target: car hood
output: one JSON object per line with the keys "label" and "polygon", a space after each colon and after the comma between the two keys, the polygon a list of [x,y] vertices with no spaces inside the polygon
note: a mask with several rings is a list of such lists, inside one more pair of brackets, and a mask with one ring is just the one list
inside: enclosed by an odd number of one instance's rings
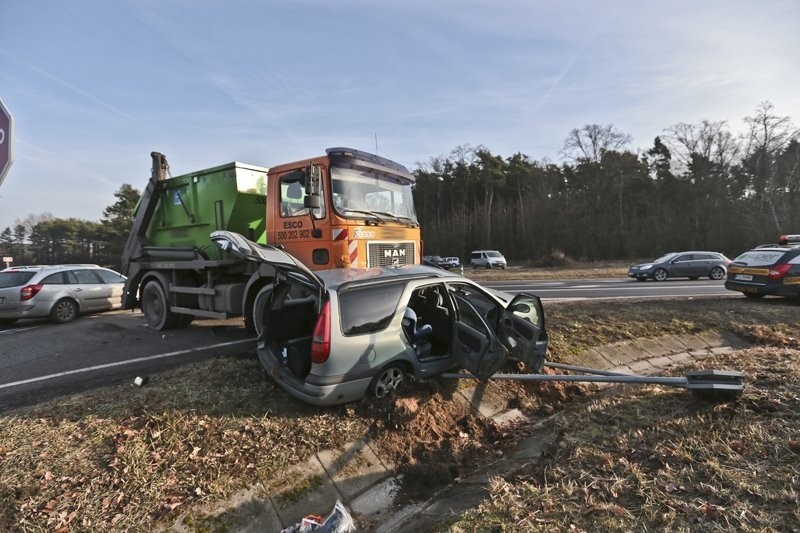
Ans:
{"label": "car hood", "polygon": [[237,233],[223,230],[211,232],[211,241],[223,251],[229,252],[237,258],[270,265],[282,272],[293,272],[301,275],[324,290],[325,284],[322,279],[306,266],[290,254],[274,246],[258,244]]}

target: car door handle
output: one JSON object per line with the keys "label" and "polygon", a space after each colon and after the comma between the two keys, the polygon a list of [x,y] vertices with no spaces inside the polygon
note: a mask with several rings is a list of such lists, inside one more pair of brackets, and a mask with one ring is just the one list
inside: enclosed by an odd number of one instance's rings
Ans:
{"label": "car door handle", "polygon": [[73,289],[77,292],[80,292],[84,289],[78,288]]}

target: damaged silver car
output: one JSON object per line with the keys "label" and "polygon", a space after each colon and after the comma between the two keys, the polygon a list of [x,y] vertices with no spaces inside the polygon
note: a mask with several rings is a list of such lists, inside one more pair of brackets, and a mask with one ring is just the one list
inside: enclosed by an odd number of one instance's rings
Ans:
{"label": "damaged silver car", "polygon": [[335,405],[360,399],[369,394],[380,397],[390,394],[410,377],[420,380],[462,367],[483,381],[492,376],[510,359],[524,362],[533,372],[539,372],[544,364],[547,347],[544,313],[540,299],[530,294],[507,295],[482,287],[471,280],[440,269],[415,265],[369,269],[343,269],[312,271],[289,254],[275,247],[258,245],[235,233],[217,230],[210,237],[219,247],[241,258],[261,263],[259,268],[272,269],[273,283],[259,293],[255,307],[260,310],[255,319],[258,335],[257,355],[269,374],[292,396],[316,405]]}

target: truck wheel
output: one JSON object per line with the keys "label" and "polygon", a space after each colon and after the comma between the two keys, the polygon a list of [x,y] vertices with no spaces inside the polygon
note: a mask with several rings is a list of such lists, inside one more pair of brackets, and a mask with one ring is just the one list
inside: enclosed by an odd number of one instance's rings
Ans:
{"label": "truck wheel", "polygon": [[150,281],[145,286],[142,292],[141,305],[143,314],[150,328],[160,331],[176,327],[180,323],[181,315],[172,312],[169,308],[169,303],[163,288],[159,282],[155,281]]}
{"label": "truck wheel", "polygon": [[261,288],[254,299],[252,311],[252,326],[257,336],[260,338],[263,328],[265,313],[265,306],[266,306],[273,289],[273,285],[269,284]]}

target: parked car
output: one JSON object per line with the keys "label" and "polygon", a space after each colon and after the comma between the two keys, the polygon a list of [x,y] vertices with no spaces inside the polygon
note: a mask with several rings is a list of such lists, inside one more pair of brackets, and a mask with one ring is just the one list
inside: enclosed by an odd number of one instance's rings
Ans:
{"label": "parked car", "polygon": [[81,313],[120,308],[125,277],[114,271],[95,265],[70,265],[11,267],[0,271],[0,323],[13,324],[17,319],[47,317],[55,323],[67,322],[74,319]]}
{"label": "parked car", "polygon": [[731,262],[725,255],[716,252],[700,251],[692,251],[688,252],[671,252],[650,262],[631,266],[627,275],[640,281],[644,281],[650,278],[656,281],[664,281],[669,278],[684,277],[695,280],[701,277],[708,277],[713,280],[721,280],[725,277],[728,266]]}
{"label": "parked car", "polygon": [[461,263],[459,258],[457,257],[449,256],[443,258],[443,264],[448,266],[445,267],[449,269],[452,268],[459,268],[461,267]]}
{"label": "parked car", "polygon": [[422,256],[422,264],[428,266],[432,266],[432,267],[449,269],[450,267],[441,256],[436,255],[434,256]]}
{"label": "parked car", "polygon": [[735,258],[729,267],[725,287],[730,290],[741,292],[748,298],[760,298],[766,295],[774,295],[798,299],[800,295],[800,235],[782,235],[777,244],[767,245],[762,245],[746,252]]}
{"label": "parked car", "polygon": [[258,357],[269,375],[292,396],[315,405],[332,405],[357,400],[369,394],[379,398],[390,394],[410,376],[423,380],[460,367],[485,380],[498,371],[509,358],[523,362],[537,373],[544,363],[548,341],[541,301],[537,296],[523,293],[513,296],[489,290],[464,277],[439,269],[416,265],[375,269],[338,269],[313,272],[290,255],[275,247],[256,244],[235,233],[217,230],[210,237],[219,247],[240,258],[270,265],[276,272],[274,285],[261,290],[253,308],[264,310],[253,318],[259,335],[257,346]]}
{"label": "parked car", "polygon": [[482,267],[489,268],[499,268],[504,269],[508,266],[505,257],[499,251],[493,250],[477,250],[470,253],[470,263],[473,268]]}

